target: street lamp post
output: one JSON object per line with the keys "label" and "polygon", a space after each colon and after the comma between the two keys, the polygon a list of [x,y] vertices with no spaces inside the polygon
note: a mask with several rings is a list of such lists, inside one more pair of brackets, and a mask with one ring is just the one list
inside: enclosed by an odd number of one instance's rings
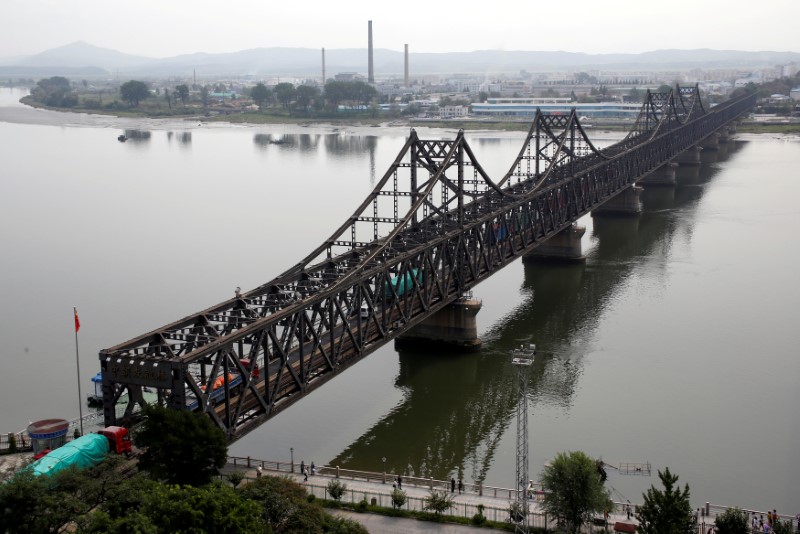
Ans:
{"label": "street lamp post", "polygon": [[291,447],[290,450],[290,458],[291,472],[294,473],[294,468],[293,451],[293,447]]}
{"label": "street lamp post", "polygon": [[383,469],[383,482],[385,485],[386,481],[386,456],[382,457]]}

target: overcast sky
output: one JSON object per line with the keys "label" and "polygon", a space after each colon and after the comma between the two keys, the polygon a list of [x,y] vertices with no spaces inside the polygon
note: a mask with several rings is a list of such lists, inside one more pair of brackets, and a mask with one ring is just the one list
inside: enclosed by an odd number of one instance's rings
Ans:
{"label": "overcast sky", "polygon": [[229,52],[258,47],[366,48],[368,19],[373,21],[374,47],[401,51],[407,42],[411,53],[466,51],[493,49],[606,53],[632,53],[671,48],[684,49],[705,48],[756,51],[800,51],[800,0],[760,0],[756,2],[709,0],[671,0],[663,2],[636,0],[496,0],[489,2],[448,1],[324,0],[140,0],[122,1],[94,0],[0,0],[0,57],[30,55],[79,40],[127,53],[159,58],[194,52]]}

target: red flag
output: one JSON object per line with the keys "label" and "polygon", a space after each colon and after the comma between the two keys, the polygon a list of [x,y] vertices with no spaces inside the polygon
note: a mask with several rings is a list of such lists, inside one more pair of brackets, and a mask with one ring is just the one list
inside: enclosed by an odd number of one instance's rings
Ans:
{"label": "red flag", "polygon": [[79,331],[80,327],[80,322],[77,310],[78,309],[74,307],[75,332],[77,333]]}

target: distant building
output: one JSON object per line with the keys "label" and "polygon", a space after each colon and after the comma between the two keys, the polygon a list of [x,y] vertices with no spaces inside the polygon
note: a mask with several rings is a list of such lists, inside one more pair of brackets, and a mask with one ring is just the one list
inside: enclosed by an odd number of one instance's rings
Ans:
{"label": "distant building", "polygon": [[637,118],[641,108],[641,103],[620,103],[616,102],[592,103],[571,103],[569,98],[490,98],[484,103],[472,103],[472,115],[486,116],[533,117],[539,108],[543,113],[553,115],[567,115],[575,108],[580,117],[597,118]]}
{"label": "distant building", "polygon": [[365,81],[365,77],[360,74],[355,72],[342,72],[344,73],[339,73],[334,76],[334,80],[344,82],[361,81]]}
{"label": "distant building", "polygon": [[800,87],[797,87],[790,90],[790,98],[795,101],[800,101]]}

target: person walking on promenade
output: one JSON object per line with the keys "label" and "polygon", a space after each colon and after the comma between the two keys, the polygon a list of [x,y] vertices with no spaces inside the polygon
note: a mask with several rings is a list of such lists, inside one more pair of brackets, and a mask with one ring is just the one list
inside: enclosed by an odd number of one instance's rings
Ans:
{"label": "person walking on promenade", "polygon": [[458,493],[460,494],[463,492],[464,488],[463,480],[460,477],[458,480]]}
{"label": "person walking on promenade", "polygon": [[402,478],[399,474],[397,477],[397,486],[399,490],[402,490]]}
{"label": "person walking on promenade", "polygon": [[308,469],[304,467],[302,472],[304,476],[304,481],[305,483],[308,479]]}
{"label": "person walking on promenade", "polygon": [[314,476],[316,471],[315,463],[312,461],[310,466],[310,470],[311,476]]}
{"label": "person walking on promenade", "polygon": [[300,470],[301,474],[305,472],[305,465],[303,460],[301,460],[300,466]]}
{"label": "person walking on promenade", "polygon": [[456,482],[454,478],[452,476],[451,478],[450,485],[451,489],[451,493],[453,493],[455,492]]}

